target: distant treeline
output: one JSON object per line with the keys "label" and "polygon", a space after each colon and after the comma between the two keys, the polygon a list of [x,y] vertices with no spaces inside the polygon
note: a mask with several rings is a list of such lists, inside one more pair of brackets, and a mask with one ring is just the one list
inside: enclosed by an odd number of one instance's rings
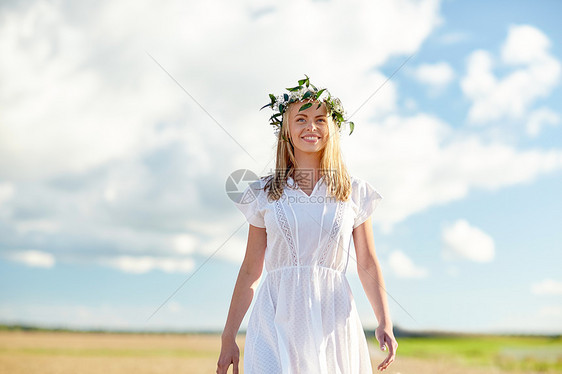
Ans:
{"label": "distant treeline", "polygon": [[[108,329],[82,329],[59,327],[48,327],[35,325],[19,324],[0,324],[0,331],[48,332],[63,332],[86,333],[117,333],[140,334],[221,334],[220,330],[187,330],[183,331],[175,330],[130,330]],[[541,334],[491,334],[455,332],[437,331],[418,331],[406,330],[394,325],[393,331],[396,338],[406,337],[410,338],[447,337],[449,338],[454,337],[479,337],[490,336],[537,337],[560,338],[561,334],[553,334],[549,335]],[[374,337],[374,329],[369,329],[365,331],[366,336],[370,338]],[[241,334],[245,334],[245,330],[241,330]]]}

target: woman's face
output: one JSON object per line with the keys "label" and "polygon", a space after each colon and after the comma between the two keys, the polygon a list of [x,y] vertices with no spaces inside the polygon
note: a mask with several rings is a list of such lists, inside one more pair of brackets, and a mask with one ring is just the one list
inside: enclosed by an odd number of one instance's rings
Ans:
{"label": "woman's face", "polygon": [[329,129],[326,105],[323,102],[319,109],[317,102],[312,102],[312,106],[304,110],[299,112],[300,107],[306,102],[297,102],[290,105],[288,113],[289,127],[290,137],[295,148],[303,152],[310,153],[315,153],[323,149],[327,143],[329,135]]}

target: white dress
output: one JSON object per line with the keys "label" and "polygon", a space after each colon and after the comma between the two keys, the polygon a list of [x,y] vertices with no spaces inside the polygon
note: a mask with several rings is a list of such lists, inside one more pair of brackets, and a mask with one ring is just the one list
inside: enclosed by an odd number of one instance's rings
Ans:
{"label": "white dress", "polygon": [[[300,189],[285,188],[282,197],[277,201],[268,201],[266,192],[256,189],[265,185],[265,179],[260,179],[250,184],[245,190],[240,203],[235,203],[251,225],[266,228],[267,244],[265,255],[265,276],[261,282],[248,323],[244,352],[244,374],[373,374],[366,339],[345,273],[348,262],[353,229],[368,219],[382,197],[367,181],[351,176],[352,192],[350,200],[342,203],[327,194],[327,188],[323,178],[318,181],[310,196]],[[294,181],[289,176],[288,185],[295,186]]]}

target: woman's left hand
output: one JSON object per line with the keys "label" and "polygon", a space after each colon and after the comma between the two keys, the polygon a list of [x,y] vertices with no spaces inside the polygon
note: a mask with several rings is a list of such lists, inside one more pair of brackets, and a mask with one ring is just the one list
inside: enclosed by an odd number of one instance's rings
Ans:
{"label": "woman's left hand", "polygon": [[388,355],[383,362],[379,365],[377,369],[381,371],[385,370],[395,359],[396,352],[398,344],[393,334],[392,326],[384,325],[379,325],[375,331],[375,336],[379,343],[381,350],[385,350],[386,345],[388,348]]}

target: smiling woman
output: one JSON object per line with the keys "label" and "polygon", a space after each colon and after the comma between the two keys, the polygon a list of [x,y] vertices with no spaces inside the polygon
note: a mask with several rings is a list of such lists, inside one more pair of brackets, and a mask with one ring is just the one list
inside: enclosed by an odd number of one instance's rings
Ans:
{"label": "smiling woman", "polygon": [[[305,163],[310,165],[304,166],[305,168],[314,167],[314,155],[324,149],[329,139],[329,133],[327,109],[325,104],[311,106],[303,111],[298,110],[300,105],[293,103],[288,107],[288,117],[290,137],[294,145],[293,149],[297,160],[301,160],[301,164]],[[309,190],[314,185],[310,184],[302,187]]]}
{"label": "smiling woman", "polygon": [[217,373],[226,374],[231,364],[237,374],[240,354],[235,338],[242,320],[250,305],[265,263],[267,275],[258,293],[248,324],[245,347],[244,368],[245,374],[262,373],[280,374],[297,373],[340,373],[353,374],[373,373],[366,339],[346,275],[351,237],[354,241],[359,276],[379,324],[375,332],[382,351],[388,347],[388,355],[377,368],[384,371],[394,360],[397,344],[388,310],[381,270],[375,252],[370,216],[382,197],[367,181],[348,175],[340,150],[339,131],[344,120],[344,112],[340,102],[325,89],[319,90],[309,83],[308,76],[287,94],[277,97],[270,95],[272,107],[280,112],[271,116],[272,124],[278,127],[276,171],[250,184],[242,195],[256,197],[236,204],[250,223],[246,253],[235,287],[227,320],[222,337],[221,353],[217,365]]}

